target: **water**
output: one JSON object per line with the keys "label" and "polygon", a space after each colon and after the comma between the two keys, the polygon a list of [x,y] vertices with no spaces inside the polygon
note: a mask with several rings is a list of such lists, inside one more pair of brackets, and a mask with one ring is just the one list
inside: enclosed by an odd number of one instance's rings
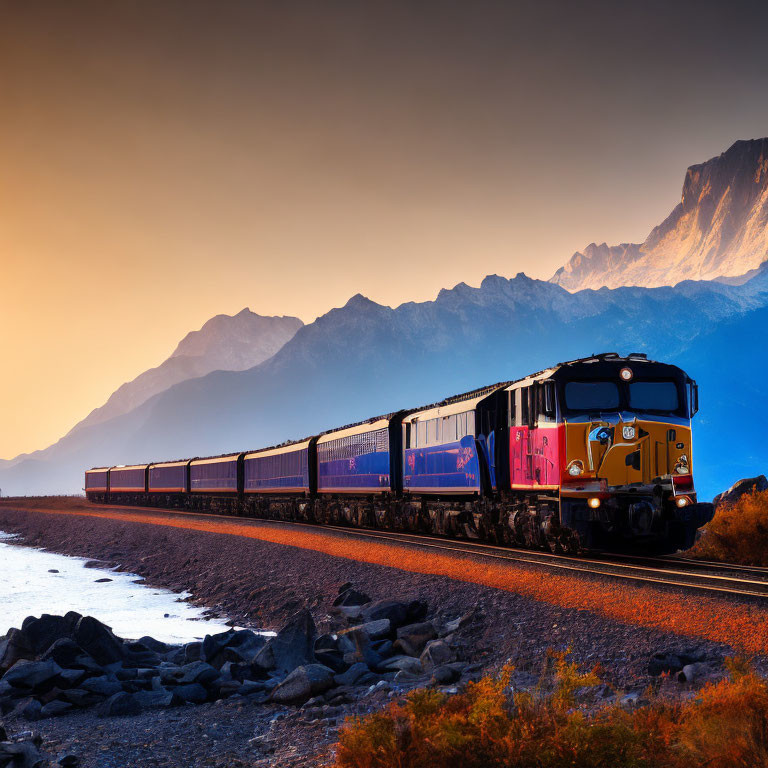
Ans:
{"label": "water", "polygon": [[[109,626],[120,637],[134,640],[146,634],[166,643],[184,643],[231,628],[220,621],[204,619],[204,609],[182,601],[189,593],[178,593],[134,583],[139,577],[134,574],[95,568],[85,568],[86,559],[56,554],[13,544],[13,535],[0,532],[0,637],[12,627],[19,627],[27,616],[45,613],[62,615],[69,611],[93,616]],[[98,578],[112,581],[97,583]]]}

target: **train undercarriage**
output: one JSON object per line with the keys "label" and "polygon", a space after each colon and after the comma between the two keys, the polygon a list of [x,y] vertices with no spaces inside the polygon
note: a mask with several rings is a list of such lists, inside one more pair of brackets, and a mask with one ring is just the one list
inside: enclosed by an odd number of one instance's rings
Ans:
{"label": "train undercarriage", "polygon": [[642,551],[651,554],[671,553],[692,546],[697,528],[707,519],[710,505],[694,505],[683,511],[647,498],[634,496],[626,501],[619,496],[610,498],[598,509],[589,508],[585,499],[561,497],[555,494],[507,494],[483,498],[396,497],[389,494],[377,496],[330,496],[316,497],[277,495],[223,495],[137,493],[90,494],[94,502],[166,508],[264,519],[428,534],[457,538],[480,540],[499,545],[535,549],[574,555],[590,551]]}

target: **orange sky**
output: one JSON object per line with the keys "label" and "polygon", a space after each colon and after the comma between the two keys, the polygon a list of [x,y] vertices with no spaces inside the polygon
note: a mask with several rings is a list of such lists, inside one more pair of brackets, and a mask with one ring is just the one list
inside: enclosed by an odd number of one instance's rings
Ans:
{"label": "orange sky", "polygon": [[698,4],[669,10],[661,3],[618,13],[614,4],[471,3],[304,3],[179,1],[122,3],[41,1],[33,4],[0,3],[0,458],[44,447],[101,404],[118,385],[166,358],[181,337],[213,315],[249,307],[260,314],[294,314],[308,321],[359,292],[388,305],[433,298],[441,287],[522,271],[544,279],[587,242],[639,240],[677,203],[685,166],[722,152],[734,140],[768,133],[764,78],[766,58],[759,4]]}

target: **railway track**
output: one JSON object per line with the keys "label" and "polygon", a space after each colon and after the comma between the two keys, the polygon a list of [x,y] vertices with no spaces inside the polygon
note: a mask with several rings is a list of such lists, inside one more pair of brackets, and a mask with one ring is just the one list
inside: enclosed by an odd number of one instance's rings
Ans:
{"label": "railway track", "polygon": [[768,569],[695,560],[679,556],[649,557],[619,554],[599,557],[558,555],[546,552],[506,547],[475,541],[444,538],[426,534],[386,531],[329,525],[320,526],[302,522],[258,519],[211,513],[201,513],[159,508],[111,506],[107,509],[123,511],[154,511],[168,515],[190,517],[196,519],[221,519],[255,525],[268,524],[302,528],[314,532],[328,530],[348,537],[373,541],[386,541],[434,552],[463,556],[481,561],[505,562],[536,566],[552,571],[587,575],[735,597],[768,600]]}

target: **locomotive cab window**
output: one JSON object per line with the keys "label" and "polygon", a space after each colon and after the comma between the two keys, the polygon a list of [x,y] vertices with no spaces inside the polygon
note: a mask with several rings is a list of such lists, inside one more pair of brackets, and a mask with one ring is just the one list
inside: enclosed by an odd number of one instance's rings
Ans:
{"label": "locomotive cab window", "polygon": [[679,410],[679,397],[677,385],[672,381],[632,381],[628,387],[629,407],[635,410],[668,413],[673,413]]}
{"label": "locomotive cab window", "polygon": [[618,386],[614,381],[570,381],[565,384],[565,403],[568,410],[593,412],[608,411],[614,411],[619,408],[620,398]]}

